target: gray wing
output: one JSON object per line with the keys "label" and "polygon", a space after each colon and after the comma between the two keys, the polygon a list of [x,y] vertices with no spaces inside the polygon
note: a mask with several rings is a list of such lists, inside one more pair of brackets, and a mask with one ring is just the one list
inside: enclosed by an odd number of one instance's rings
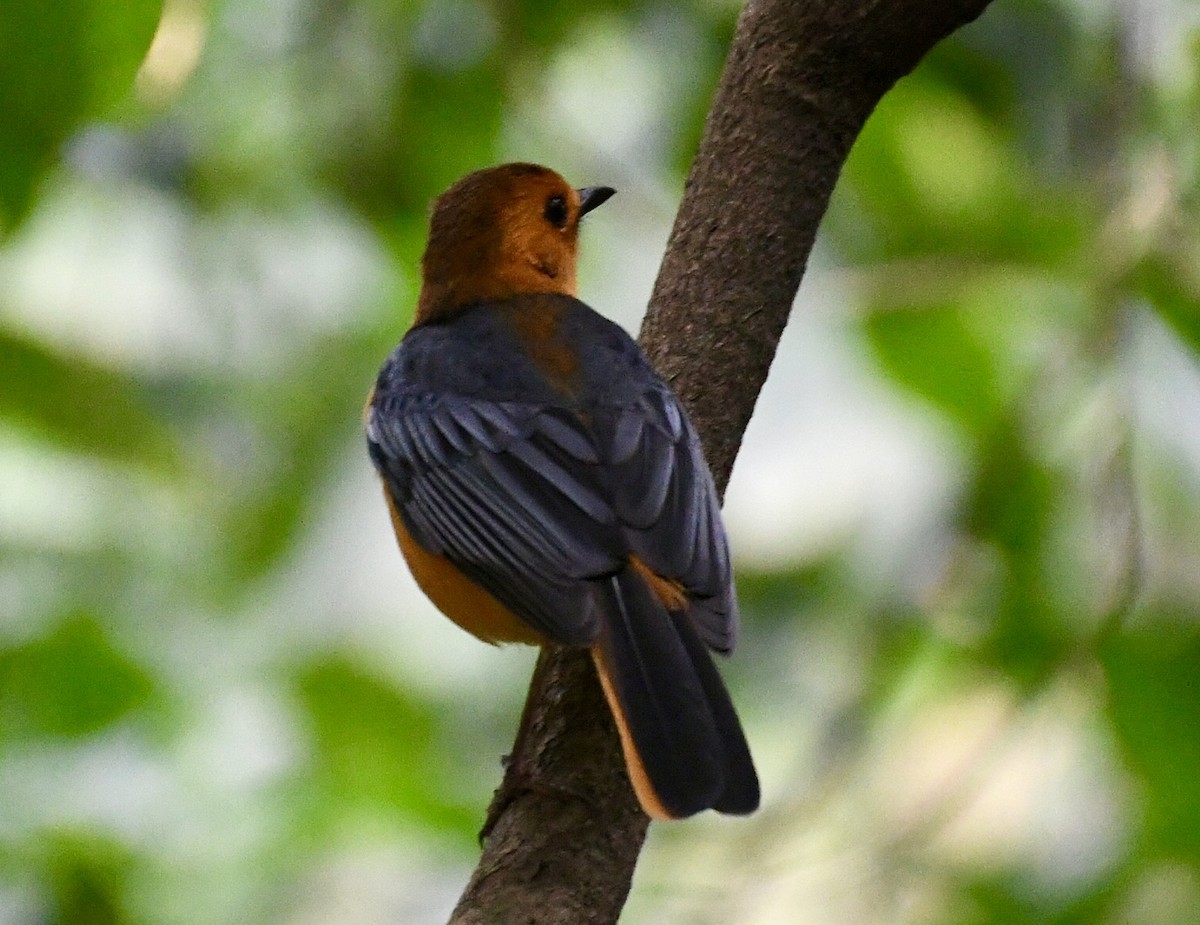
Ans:
{"label": "gray wing", "polygon": [[722,652],[731,651],[736,641],[738,618],[727,540],[720,513],[719,501],[698,437],[677,398],[666,386],[656,381],[637,401],[612,411],[600,433],[607,474],[611,480],[614,507],[629,549],[658,574],[680,582],[694,603],[689,611],[707,645]]}
{"label": "gray wing", "polygon": [[615,572],[626,559],[618,519],[605,487],[600,455],[586,427],[566,409],[538,403],[500,402],[457,396],[400,394],[377,394],[368,413],[367,434],[370,453],[407,528],[421,547],[444,556],[521,618],[547,637],[564,644],[582,645],[593,641],[599,628],[599,600],[593,579]]}

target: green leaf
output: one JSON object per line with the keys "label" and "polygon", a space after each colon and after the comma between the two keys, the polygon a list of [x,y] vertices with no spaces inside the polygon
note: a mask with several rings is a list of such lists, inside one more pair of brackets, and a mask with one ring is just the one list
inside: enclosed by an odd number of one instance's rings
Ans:
{"label": "green leaf", "polygon": [[40,845],[38,862],[48,894],[45,915],[37,920],[48,925],[132,925],[144,919],[128,911],[126,899],[130,877],[137,861],[124,847],[93,832],[57,831]]}
{"label": "green leaf", "polygon": [[[241,406],[234,412],[262,425],[264,443],[271,447],[271,462],[262,482],[222,488],[215,503],[225,509],[229,576],[239,580],[264,573],[290,548],[313,505],[322,503],[334,456],[346,446],[348,437],[363,447],[359,433],[363,405],[379,363],[388,352],[372,337],[362,334],[329,339],[292,359],[292,372],[286,388],[271,380],[246,387],[236,400]],[[364,448],[358,462],[365,469],[370,465]],[[236,582],[228,586],[236,593]]]}
{"label": "green leaf", "polygon": [[1032,456],[1019,422],[1010,416],[1003,416],[988,431],[979,448],[979,464],[965,502],[965,527],[971,534],[999,547],[1010,556],[1033,567],[1039,561],[1048,533],[1053,504],[1059,488],[1054,474]]}
{"label": "green leaf", "polygon": [[1047,575],[1044,558],[1055,504],[1062,490],[1059,475],[1032,456],[1018,422],[1006,415],[999,419],[979,444],[977,469],[963,504],[962,529],[998,553],[1003,570],[988,616],[992,622],[984,642],[982,656],[1028,688],[1040,684],[1069,651],[1071,635],[1055,605],[1056,599],[1050,588],[1055,576]]}
{"label": "green leaf", "polygon": [[854,259],[866,263],[929,254],[975,262],[1026,263],[1032,265],[1069,265],[1086,234],[1094,205],[1072,191],[1038,179],[1010,142],[1011,126],[997,113],[987,112],[996,102],[966,98],[955,74],[922,68],[899,83],[884,97],[862,131],[845,166],[826,224],[838,235],[839,245]]}
{"label": "green leaf", "polygon": [[326,179],[365,215],[386,226],[395,221],[398,213],[424,214],[432,193],[441,192],[465,173],[486,166],[495,158],[495,140],[502,123],[504,97],[496,68],[484,63],[463,71],[446,72],[424,67],[405,71],[396,87],[391,88],[391,110],[379,124],[352,126],[330,141],[323,170]]}
{"label": "green leaf", "polygon": [[997,413],[1002,402],[997,373],[989,347],[967,322],[964,310],[956,305],[932,305],[926,308],[907,308],[875,312],[868,317],[866,327],[873,347],[890,377],[931,402],[966,428],[969,433],[978,433]]}
{"label": "green leaf", "polygon": [[438,718],[433,708],[378,678],[343,657],[301,667],[297,675],[296,691],[308,715],[315,744],[314,755],[320,785],[334,804],[369,808],[372,812],[387,806],[426,821],[433,829],[468,832],[478,823],[468,807],[452,798],[446,785],[456,777],[446,762],[453,760],[437,735]]}
{"label": "green leaf", "polygon": [[1193,615],[1160,615],[1151,624],[1139,630],[1114,637],[1102,656],[1109,683],[1109,714],[1129,765],[1144,782],[1145,835],[1151,850],[1173,856],[1185,855],[1200,861],[1200,786],[1196,785],[1200,774],[1200,632]]}
{"label": "green leaf", "polygon": [[63,355],[0,330],[0,416],[21,424],[42,439],[47,439],[67,449],[124,462],[162,466],[174,459],[174,444],[161,416],[152,409],[149,389],[141,388],[134,379],[77,357]]}
{"label": "green leaf", "polygon": [[102,114],[125,95],[153,36],[161,11],[161,0],[131,0],[116,5],[95,0],[64,0],[42,3],[7,0],[0,7],[0,135],[0,231],[11,229],[28,210],[36,185],[54,161],[64,141],[84,121]]}
{"label": "green leaf", "polygon": [[1048,891],[1026,874],[1009,869],[967,878],[958,878],[957,890],[959,894],[954,902],[946,904],[945,912],[932,920],[941,925],[1090,925],[1112,921],[1111,911],[1121,896],[1113,886],[1118,882],[1116,878],[1078,896],[1064,897],[1054,890]]}
{"label": "green leaf", "polygon": [[1188,276],[1195,273],[1194,267],[1188,272],[1173,266],[1164,255],[1153,255],[1141,264],[1134,273],[1131,283],[1135,291],[1145,299],[1159,316],[1194,353],[1200,356],[1200,291],[1192,286]]}
{"label": "green leaf", "polygon": [[150,697],[154,685],[146,673],[111,643],[96,620],[87,616],[77,616],[60,625],[48,636],[0,652],[0,739],[34,736],[79,736],[98,730],[134,710]]}

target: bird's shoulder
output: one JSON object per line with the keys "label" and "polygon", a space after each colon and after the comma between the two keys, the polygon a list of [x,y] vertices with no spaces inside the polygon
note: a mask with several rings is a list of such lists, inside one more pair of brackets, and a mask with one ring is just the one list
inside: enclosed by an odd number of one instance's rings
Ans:
{"label": "bird's shoulder", "polygon": [[377,398],[405,399],[423,395],[454,395],[468,398],[497,401],[512,400],[515,396],[534,397],[539,390],[538,378],[525,362],[520,345],[501,318],[482,304],[467,307],[452,316],[421,324],[411,329],[387,358],[379,372],[375,393]]}
{"label": "bird's shoulder", "polygon": [[408,403],[420,397],[453,396],[479,401],[531,403],[586,408],[598,405],[620,406],[635,401],[649,389],[657,391],[663,386],[639,347],[625,330],[578,300],[565,295],[529,295],[469,306],[454,315],[414,327],[385,361],[376,383],[376,399]]}

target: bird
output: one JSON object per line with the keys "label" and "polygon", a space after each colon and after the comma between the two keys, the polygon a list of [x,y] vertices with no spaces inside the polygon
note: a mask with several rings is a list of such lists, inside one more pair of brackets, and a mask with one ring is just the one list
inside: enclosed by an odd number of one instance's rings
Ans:
{"label": "bird", "polygon": [[421,287],[412,326],[381,367],[364,412],[367,448],[381,481],[399,548],[419,587],[449,619],[485,642],[582,647],[589,652],[614,719],[631,784],[642,809],[653,819],[681,819],[707,809],[743,816],[757,809],[761,791],[741,723],[709,650],[729,654],[735,646],[739,619],[728,545],[716,489],[695,429],[680,401],[626,331],[576,298],[580,221],[616,192],[607,186],[573,187],[556,171],[533,163],[509,163],[469,173],[434,200],[421,267]]}

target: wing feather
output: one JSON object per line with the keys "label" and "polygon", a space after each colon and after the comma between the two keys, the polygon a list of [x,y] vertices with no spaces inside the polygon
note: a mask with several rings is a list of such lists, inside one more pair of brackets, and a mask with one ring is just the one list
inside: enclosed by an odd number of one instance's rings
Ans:
{"label": "wing feather", "polygon": [[719,500],[696,434],[676,397],[662,384],[648,390],[642,400],[623,409],[612,427],[607,456],[613,471],[614,506],[621,519],[629,547],[656,573],[679,582],[696,604],[691,610],[705,643],[724,652],[730,649],[736,636],[738,617],[728,553],[728,541],[720,517]]}
{"label": "wing feather", "polygon": [[536,428],[547,436],[553,443],[574,458],[582,462],[595,464],[600,461],[594,443],[587,434],[561,417],[550,413],[543,413],[535,419]]}
{"label": "wing feather", "polygon": [[559,492],[595,521],[607,525],[615,524],[616,516],[609,502],[601,496],[594,485],[595,479],[585,480],[580,478],[578,468],[567,469],[562,458],[555,459],[533,440],[513,441],[507,449],[510,455],[525,464],[528,469]]}
{"label": "wing feather", "polygon": [[400,401],[377,396],[369,415],[368,432],[372,452],[405,525],[424,548],[445,555],[477,583],[546,636],[564,643],[581,644],[593,638],[597,627],[594,593],[587,580],[614,571],[623,562],[616,516],[598,483],[598,453],[585,431],[562,421],[553,408],[527,403],[477,401],[460,396]]}
{"label": "wing feather", "polygon": [[468,313],[455,325],[415,329],[381,371],[367,421],[369,449],[403,521],[423,548],[444,555],[512,610],[550,638],[566,643],[590,642],[597,630],[598,579],[612,577],[634,554],[660,576],[682,585],[693,605],[688,610],[706,644],[725,651],[732,647],[738,620],[726,536],[719,514],[719,501],[694,428],[677,398],[655,374],[625,333],[575,302],[576,347],[583,379],[575,398],[552,388],[532,365],[523,365],[496,318],[485,312]]}

